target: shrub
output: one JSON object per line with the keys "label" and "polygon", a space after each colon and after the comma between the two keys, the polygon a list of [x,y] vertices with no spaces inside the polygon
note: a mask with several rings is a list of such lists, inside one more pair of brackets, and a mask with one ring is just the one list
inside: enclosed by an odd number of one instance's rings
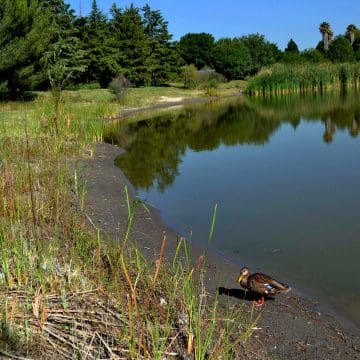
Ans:
{"label": "shrub", "polygon": [[131,82],[124,75],[120,74],[119,74],[110,82],[109,87],[109,91],[113,94],[114,94],[117,100],[123,100],[127,91],[131,86]]}
{"label": "shrub", "polygon": [[208,67],[204,67],[204,68],[198,71],[194,65],[190,65],[183,68],[183,74],[184,86],[185,88],[194,89],[199,87],[205,89],[214,89],[218,87],[219,83],[226,81],[225,77],[221,74],[217,73],[215,70]]}
{"label": "shrub", "polygon": [[182,76],[183,74],[184,87],[190,89],[194,89],[199,86],[200,82],[200,76],[195,66],[196,65],[191,64],[191,65],[184,66],[183,69]]}

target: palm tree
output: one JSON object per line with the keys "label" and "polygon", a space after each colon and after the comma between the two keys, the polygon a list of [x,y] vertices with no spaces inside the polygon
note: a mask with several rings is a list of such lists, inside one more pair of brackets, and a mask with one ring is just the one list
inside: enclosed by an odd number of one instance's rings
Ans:
{"label": "palm tree", "polygon": [[357,34],[358,30],[356,26],[352,24],[351,24],[347,27],[346,32],[346,36],[349,37],[351,44],[352,46],[355,40],[355,35]]}
{"label": "palm tree", "polygon": [[333,137],[335,132],[335,127],[332,123],[332,121],[330,117],[329,117],[325,119],[325,130],[323,136],[323,138],[324,142],[329,143],[330,143],[333,141]]}
{"label": "palm tree", "polygon": [[359,122],[359,118],[356,117],[356,114],[355,114],[352,120],[352,122],[350,130],[350,134],[352,137],[356,137],[359,133],[360,129]]}
{"label": "palm tree", "polygon": [[323,22],[320,24],[319,31],[320,31],[322,35],[322,39],[324,46],[324,50],[327,51],[329,47],[329,43],[331,42],[333,37],[333,33],[328,22]]}

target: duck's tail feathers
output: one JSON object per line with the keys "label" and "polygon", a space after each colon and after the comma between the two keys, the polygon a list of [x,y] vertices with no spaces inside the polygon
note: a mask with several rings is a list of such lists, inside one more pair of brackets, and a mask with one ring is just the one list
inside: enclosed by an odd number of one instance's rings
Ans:
{"label": "duck's tail feathers", "polygon": [[271,284],[276,290],[278,292],[286,293],[290,291],[291,289],[292,288],[275,280],[273,280],[273,282]]}

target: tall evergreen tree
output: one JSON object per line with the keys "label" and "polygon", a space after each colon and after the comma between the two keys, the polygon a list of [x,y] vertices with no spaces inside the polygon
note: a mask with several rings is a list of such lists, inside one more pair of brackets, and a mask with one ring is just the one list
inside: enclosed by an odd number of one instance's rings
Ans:
{"label": "tall evergreen tree", "polygon": [[64,0],[41,0],[44,4],[49,6],[50,9],[53,16],[60,27],[67,30],[71,28],[75,19],[75,11],[71,8],[69,4],[65,4]]}
{"label": "tall evergreen tree", "polygon": [[54,33],[54,25],[48,7],[43,6],[38,0],[33,0],[30,2],[26,0],[2,0],[0,4],[0,50],[1,54],[0,61],[0,98],[15,98],[22,97],[27,90],[31,90],[37,86],[39,80],[35,73],[35,67],[42,55],[49,45]]}
{"label": "tall evergreen tree", "polygon": [[299,50],[297,45],[293,39],[291,38],[288,43],[286,49],[285,47],[285,52],[298,53],[299,53]]}
{"label": "tall evergreen tree", "polygon": [[143,21],[144,31],[148,38],[150,50],[150,55],[147,59],[147,67],[150,77],[150,84],[155,86],[163,83],[169,78],[170,74],[175,72],[179,64],[179,58],[170,43],[172,37],[168,31],[168,22],[165,21],[159,10],[151,10],[150,6],[148,4],[142,9],[143,13]]}
{"label": "tall evergreen tree", "polygon": [[89,17],[89,21],[93,26],[98,27],[102,27],[105,22],[106,24],[106,20],[107,20],[105,15],[99,8],[96,0],[92,0],[91,12],[90,13]]}
{"label": "tall evergreen tree", "polygon": [[86,71],[82,77],[83,81],[88,82],[97,81],[103,87],[107,87],[112,78],[120,71],[119,60],[119,51],[116,47],[114,41],[114,36],[110,31],[109,24],[105,15],[98,7],[96,0],[93,0],[91,11],[88,17],[79,19],[76,23],[77,28],[83,47],[85,53],[86,63]]}
{"label": "tall evergreen tree", "polygon": [[70,5],[65,4],[63,0],[54,0],[46,1],[42,0],[50,9],[55,27],[54,34],[50,45],[44,54],[41,62],[45,70],[43,73],[43,81],[46,85],[50,82],[51,87],[58,87],[63,88],[70,79],[75,79],[85,70],[84,53],[81,49],[81,44],[76,31],[74,10],[70,8]]}
{"label": "tall evergreen tree", "polygon": [[146,35],[142,19],[139,8],[138,8],[131,4],[129,8],[122,10],[118,8],[114,5],[111,10],[113,18],[111,23],[112,33],[115,37],[116,48],[120,51],[119,56],[119,64],[121,67],[121,71],[134,85],[139,86],[151,82],[151,76],[147,65],[150,54],[150,44],[149,37]]}

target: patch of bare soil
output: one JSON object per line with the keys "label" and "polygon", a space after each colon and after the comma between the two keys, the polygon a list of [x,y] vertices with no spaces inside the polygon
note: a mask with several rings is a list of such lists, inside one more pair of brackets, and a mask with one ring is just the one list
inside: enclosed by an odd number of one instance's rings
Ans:
{"label": "patch of bare soil", "polygon": [[[239,288],[235,281],[239,271],[238,267],[225,259],[214,254],[208,254],[206,262],[206,281],[207,291],[211,294],[219,293],[222,306],[232,305],[239,306],[244,306],[248,313],[254,310],[254,316],[261,315],[257,323],[252,337],[243,353],[239,354],[239,358],[259,359],[336,359],[349,360],[360,359],[360,351],[359,328],[355,325],[348,323],[335,313],[323,309],[317,302],[298,293],[296,289],[285,295],[280,295],[273,299],[268,299],[261,308],[253,308],[252,297]],[[97,144],[94,157],[86,162],[82,173],[87,185],[86,207],[88,215],[94,224],[103,230],[114,241],[120,241],[125,233],[127,218],[127,206],[124,191],[125,184],[129,188],[132,198],[136,197],[134,189],[121,171],[114,164],[114,158],[124,150],[108,144]],[[158,255],[162,239],[166,234],[167,240],[166,256],[171,258],[177,243],[177,234],[165,226],[156,210],[152,209],[150,214],[140,208],[135,220],[130,239],[136,244],[146,257],[150,259]],[[195,260],[202,253],[202,249],[193,246],[192,253]]]}

